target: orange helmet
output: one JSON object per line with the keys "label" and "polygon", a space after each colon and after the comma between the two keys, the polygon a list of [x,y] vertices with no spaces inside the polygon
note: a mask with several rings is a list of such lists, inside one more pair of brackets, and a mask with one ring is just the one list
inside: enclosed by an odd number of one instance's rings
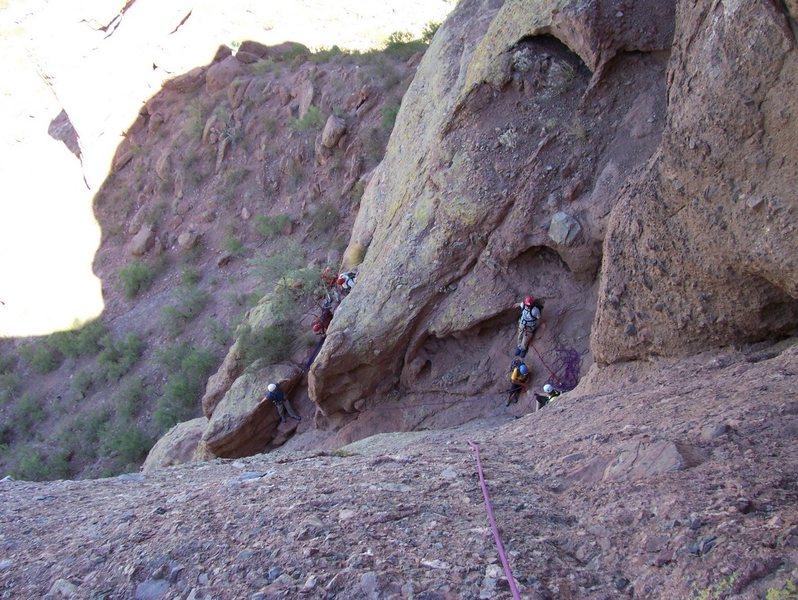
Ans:
{"label": "orange helmet", "polygon": [[525,297],[524,301],[524,305],[529,306],[531,306],[532,305],[534,300],[532,296],[530,295],[529,295]]}

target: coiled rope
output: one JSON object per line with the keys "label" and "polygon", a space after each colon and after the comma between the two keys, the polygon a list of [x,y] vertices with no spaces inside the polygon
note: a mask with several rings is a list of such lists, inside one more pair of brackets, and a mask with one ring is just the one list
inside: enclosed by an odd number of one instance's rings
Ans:
{"label": "coiled rope", "polygon": [[506,578],[513,596],[514,600],[520,600],[520,595],[518,590],[501,540],[484,478],[481,462],[479,446],[473,442],[469,441],[468,443],[475,451],[479,477],[488,519],[492,530],[499,557],[501,561]]}

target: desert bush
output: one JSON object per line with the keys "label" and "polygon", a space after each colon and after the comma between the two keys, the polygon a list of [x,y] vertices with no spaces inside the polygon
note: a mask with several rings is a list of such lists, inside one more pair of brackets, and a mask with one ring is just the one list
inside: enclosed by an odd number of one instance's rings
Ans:
{"label": "desert bush", "polygon": [[200,271],[193,267],[189,266],[184,266],[181,272],[181,281],[184,286],[196,286],[201,279],[201,275]]}
{"label": "desert bush", "polygon": [[197,350],[186,344],[180,344],[159,351],[156,355],[156,359],[167,374],[167,381],[162,390],[153,416],[156,423],[164,430],[168,429],[179,422],[192,418],[197,412],[206,381],[212,370],[215,356],[203,349]]}
{"label": "desert bush", "polygon": [[430,21],[424,26],[421,37],[421,41],[426,44],[429,44],[442,23],[438,22]]}
{"label": "desert bush", "polygon": [[0,376],[0,406],[4,405],[13,400],[19,391],[21,382],[20,378],[14,373],[2,373]]}
{"label": "desert bush", "polygon": [[406,60],[416,53],[426,49],[427,44],[419,39],[413,39],[412,34],[406,31],[398,31],[389,35],[384,44],[384,52],[389,55],[400,60]]}
{"label": "desert bush", "polygon": [[296,270],[302,267],[304,263],[304,253],[298,243],[291,241],[280,251],[274,254],[266,256],[257,256],[249,261],[250,272],[258,277],[267,285],[272,285],[281,277],[292,270]]}
{"label": "desert bush", "polygon": [[184,285],[176,289],[175,293],[177,302],[175,304],[164,307],[161,311],[161,319],[165,329],[169,335],[176,336],[182,333],[185,326],[199,315],[207,303],[208,295],[205,291],[194,285]]}
{"label": "desert bush", "polygon": [[283,233],[292,221],[286,213],[273,216],[260,215],[255,218],[254,225],[256,232],[262,236],[266,240],[272,239]]}
{"label": "desert bush", "polygon": [[321,203],[311,211],[308,221],[312,231],[327,233],[339,224],[341,216],[337,209],[330,203],[324,202]]}
{"label": "desert bush", "polygon": [[276,324],[257,329],[253,329],[250,325],[245,325],[239,328],[239,333],[237,343],[245,365],[248,365],[259,359],[263,359],[268,363],[280,363],[289,357],[293,339],[288,326],[284,324]]}
{"label": "desert bush", "polygon": [[190,102],[188,106],[188,117],[186,121],[186,131],[191,137],[198,140],[202,138],[203,133],[206,120],[205,112],[201,102],[198,98]]}
{"label": "desert bush", "polygon": [[131,369],[141,357],[146,345],[136,334],[129,334],[123,341],[115,340],[109,333],[101,341],[102,349],[97,358],[98,369],[97,373],[98,378],[102,378],[109,382],[117,381]]}
{"label": "desert bush", "polygon": [[43,339],[20,346],[19,354],[22,358],[36,373],[45,374],[57,369],[63,361],[63,356],[57,350],[53,348]]}
{"label": "desert bush", "polygon": [[124,421],[130,421],[140,414],[143,408],[143,404],[145,397],[145,383],[142,377],[134,376],[127,379],[117,390],[111,397],[111,403],[115,408],[117,416]]}
{"label": "desert bush", "polygon": [[25,393],[11,405],[10,409],[11,423],[15,430],[24,437],[29,437],[38,423],[44,419],[45,413],[42,401],[38,397]]}
{"label": "desert bush", "polygon": [[0,356],[0,374],[4,374],[13,372],[16,367],[18,360],[18,354],[8,354],[2,353]]}
{"label": "desert bush", "polygon": [[12,477],[19,480],[34,481],[44,481],[67,478],[70,474],[69,466],[66,454],[62,451],[50,451],[29,445],[18,447],[11,460],[12,465],[9,470]]}
{"label": "desert bush", "polygon": [[74,399],[83,399],[94,383],[94,375],[89,371],[83,370],[73,376],[70,385],[70,392]]}
{"label": "desert bush", "polygon": [[793,580],[787,580],[782,588],[779,589],[773,588],[768,589],[765,600],[798,600],[798,587]]}
{"label": "desert bush", "polygon": [[388,131],[393,129],[398,112],[400,108],[400,103],[391,103],[382,107],[381,112],[382,117],[381,122],[382,127]]}
{"label": "desert bush", "polygon": [[234,256],[238,256],[244,253],[244,243],[233,234],[228,234],[223,239],[221,243],[221,249],[226,252]]}
{"label": "desert bush", "polygon": [[86,410],[75,415],[56,437],[56,441],[72,460],[79,463],[86,463],[96,459],[100,442],[108,429],[112,416],[108,408],[102,407],[94,409]]}
{"label": "desert bush", "polygon": [[365,182],[360,178],[355,184],[352,189],[350,197],[354,205],[359,205],[365,191]]}
{"label": "desert bush", "polygon": [[99,451],[100,456],[113,459],[121,467],[125,467],[142,462],[154,444],[154,440],[138,426],[128,423],[118,423],[109,428],[100,444]]}
{"label": "desert bush", "polygon": [[123,293],[126,299],[131,300],[150,286],[155,276],[155,269],[138,259],[134,260],[122,267],[118,274],[119,280],[121,284]]}
{"label": "desert bush", "polygon": [[291,126],[296,129],[301,130],[305,130],[319,128],[324,124],[324,119],[319,108],[315,105],[311,105],[304,116],[291,120]]}

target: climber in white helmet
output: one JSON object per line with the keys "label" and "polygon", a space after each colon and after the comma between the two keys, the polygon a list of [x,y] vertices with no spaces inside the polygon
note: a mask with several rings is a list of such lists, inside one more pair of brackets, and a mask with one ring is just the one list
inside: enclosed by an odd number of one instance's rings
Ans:
{"label": "climber in white helmet", "polygon": [[286,421],[286,414],[291,418],[300,421],[301,417],[296,413],[288,400],[279,384],[270,383],[267,387],[268,392],[264,399],[272,402],[277,410],[281,423]]}
{"label": "climber in white helmet", "polygon": [[561,391],[556,388],[547,382],[543,387],[544,394],[540,394],[536,393],[535,395],[538,405],[538,409],[542,408],[552,401],[561,394]]}

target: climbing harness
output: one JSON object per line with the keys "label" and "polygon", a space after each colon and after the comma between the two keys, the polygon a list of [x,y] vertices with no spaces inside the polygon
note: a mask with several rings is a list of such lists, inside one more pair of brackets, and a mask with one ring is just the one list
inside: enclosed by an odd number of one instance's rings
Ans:
{"label": "climbing harness", "polygon": [[494,539],[504,572],[514,599],[515,600],[520,600],[520,595],[507,558],[500,536],[493,511],[484,477],[481,461],[479,447],[475,442],[468,441],[468,443],[475,451],[477,465],[481,488],[488,518],[493,534]]}

